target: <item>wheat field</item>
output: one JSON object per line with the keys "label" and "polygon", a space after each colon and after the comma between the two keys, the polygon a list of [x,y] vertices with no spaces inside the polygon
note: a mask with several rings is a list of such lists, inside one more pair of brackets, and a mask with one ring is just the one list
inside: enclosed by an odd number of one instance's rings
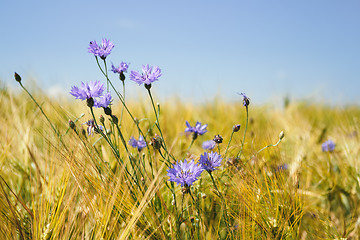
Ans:
{"label": "wheat field", "polygon": [[[360,108],[356,106],[331,107],[308,101],[284,102],[284,106],[261,105],[244,107],[241,95],[237,101],[230,102],[217,98],[210,102],[193,105],[173,99],[153,105],[150,98],[126,100],[127,111],[120,100],[114,100],[112,107],[112,116],[104,114],[103,109],[94,109],[93,116],[86,102],[65,97],[56,100],[49,97],[38,89],[15,93],[3,87],[0,94],[1,111],[0,118],[0,233],[1,239],[342,239],[360,239],[360,180],[359,176],[360,148],[359,134],[360,118]],[[204,170],[197,181],[186,189],[168,179],[167,170],[177,161],[187,159],[197,162],[205,151],[201,144],[219,134],[224,139],[212,151],[219,153],[223,159],[219,168],[210,174]],[[193,125],[197,121],[208,124],[206,133],[194,139],[190,134],[185,134],[186,120]],[[142,132],[148,146],[140,151],[130,146],[128,141],[133,136],[137,139]],[[94,117],[99,125],[103,122],[104,130],[88,135],[86,122]],[[335,144],[335,151],[322,151],[322,143],[331,139]],[[233,131],[233,125],[241,124],[239,132]],[[23,78],[22,83],[25,87],[28,83]],[[156,148],[157,139],[162,143]]]}

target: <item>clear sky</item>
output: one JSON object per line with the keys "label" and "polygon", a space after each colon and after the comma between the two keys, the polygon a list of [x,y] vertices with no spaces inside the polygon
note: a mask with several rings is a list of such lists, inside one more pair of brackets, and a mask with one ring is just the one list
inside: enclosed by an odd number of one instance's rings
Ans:
{"label": "clear sky", "polygon": [[[163,70],[163,76],[153,86],[157,96],[170,96],[175,93],[183,100],[210,100],[219,93],[226,99],[235,99],[240,97],[236,92],[244,92],[256,103],[262,103],[288,95],[296,99],[303,99],[313,97],[329,103],[360,103],[360,1],[346,0],[314,0],[292,1],[287,0],[191,1],[186,0],[180,1],[92,1],[27,1],[0,1],[0,28],[1,36],[0,81],[14,85],[13,74],[15,70],[24,77],[34,77],[43,90],[59,88],[67,93],[72,86],[84,81],[104,79],[98,69],[94,57],[86,51],[90,40],[100,41],[104,37],[113,41],[115,45],[112,54],[107,59],[109,63],[118,64],[122,61],[130,62],[130,70],[140,70],[142,64],[158,65]],[[127,78],[127,87],[133,92],[140,87]],[[111,75],[113,80],[117,80],[117,75]]]}

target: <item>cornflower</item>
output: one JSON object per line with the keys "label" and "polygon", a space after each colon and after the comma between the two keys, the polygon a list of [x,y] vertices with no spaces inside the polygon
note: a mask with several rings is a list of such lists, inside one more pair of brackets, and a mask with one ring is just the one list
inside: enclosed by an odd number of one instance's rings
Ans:
{"label": "cornflower", "polygon": [[94,54],[94,56],[97,56],[104,60],[106,59],[106,58],[111,52],[114,47],[114,45],[111,41],[104,38],[102,40],[102,44],[100,45],[98,45],[96,41],[91,41],[88,48],[88,52]]}
{"label": "cornflower", "polygon": [[197,122],[193,128],[187,120],[186,123],[187,129],[186,127],[185,132],[189,132],[193,133],[193,139],[196,139],[198,135],[202,135],[207,132],[207,129],[206,129],[208,125],[206,124],[202,125],[201,123],[197,121]]}
{"label": "cornflower", "polygon": [[333,152],[335,148],[335,143],[331,140],[327,140],[329,141],[325,141],[322,145],[322,151],[325,152]]}
{"label": "cornflower", "polygon": [[167,170],[168,174],[166,174],[170,177],[169,181],[175,182],[183,187],[189,188],[200,176],[203,170],[204,170],[201,165],[197,163],[196,165],[193,159],[189,163],[185,158],[184,161],[180,161],[176,163],[174,163],[172,167]]}
{"label": "cornflower", "polygon": [[95,122],[93,119],[90,119],[90,120],[84,123],[85,124],[87,124],[88,125],[87,130],[87,132],[89,136],[94,134],[93,133],[93,132],[98,133],[100,133],[100,131],[103,131],[103,127],[100,125],[98,125],[98,128],[96,127]]}
{"label": "cornflower", "polygon": [[98,100],[94,101],[94,107],[100,108],[101,107],[106,108],[111,104],[112,98],[111,94],[109,92],[104,95],[100,96]]}
{"label": "cornflower", "polygon": [[127,71],[129,64],[130,63],[121,62],[119,66],[117,67],[115,67],[112,63],[112,67],[111,71],[115,73],[119,73],[120,74],[124,72],[128,72]]}
{"label": "cornflower", "polygon": [[215,148],[216,144],[214,141],[215,140],[209,140],[202,143],[202,148],[207,150],[211,150]]}
{"label": "cornflower", "polygon": [[243,96],[243,106],[248,107],[249,103],[250,105],[250,100],[246,95],[245,93],[243,93],[239,94]]}
{"label": "cornflower", "polygon": [[[81,86],[80,87],[74,86],[72,86],[70,93],[72,95],[77,99],[86,100],[89,107],[93,107],[101,108],[99,107],[107,108],[110,104],[112,100],[110,93],[106,93],[104,96],[103,93],[105,89],[104,85],[99,81],[91,81],[87,83],[85,83],[81,82]],[[99,98],[98,100],[95,98]]]}
{"label": "cornflower", "polygon": [[211,172],[215,170],[216,170],[217,167],[221,166],[221,162],[223,158],[216,152],[212,152],[208,154],[207,152],[204,152],[204,154],[200,156],[200,158],[199,162],[206,171]]}
{"label": "cornflower", "polygon": [[138,149],[139,152],[144,148],[147,146],[146,141],[145,142],[142,135],[140,135],[139,138],[139,140],[137,140],[133,137],[131,137],[128,143],[129,143],[129,145],[133,147]]}
{"label": "cornflower", "polygon": [[150,89],[151,85],[152,82],[157,81],[160,76],[162,75],[161,73],[161,69],[157,66],[153,67],[148,65],[143,65],[142,68],[142,73],[140,73],[136,71],[131,71],[130,76],[129,76],[131,80],[139,84],[140,86],[143,82],[145,86],[145,87]]}

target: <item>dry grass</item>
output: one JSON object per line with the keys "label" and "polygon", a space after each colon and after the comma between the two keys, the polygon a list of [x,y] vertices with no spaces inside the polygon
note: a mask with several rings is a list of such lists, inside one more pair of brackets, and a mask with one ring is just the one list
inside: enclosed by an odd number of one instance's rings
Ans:
{"label": "dry grass", "polygon": [[[116,157],[107,143],[98,133],[90,137],[82,134],[83,124],[91,115],[85,103],[78,101],[54,101],[40,93],[33,95],[41,104],[44,111],[60,134],[59,138],[29,96],[22,94],[15,95],[3,88],[0,97],[1,114],[0,143],[0,239],[214,239],[334,239],[338,238],[359,239],[360,207],[359,151],[360,109],[356,107],[333,108],[307,103],[292,103],[282,110],[267,106],[249,106],[249,124],[241,160],[232,158],[239,152],[246,122],[246,112],[241,102],[227,103],[218,99],[213,102],[197,106],[190,106],[173,100],[161,105],[160,124],[169,151],[176,159],[193,158],[197,161],[202,153],[201,142],[212,139],[215,134],[221,134],[225,140],[220,146],[220,152],[224,153],[234,124],[242,124],[241,130],[234,134],[227,156],[232,157],[223,161],[223,166],[213,173],[217,185],[224,198],[224,202],[214,187],[208,174],[203,171],[201,179],[192,186],[190,195],[185,193],[182,205],[182,192],[179,186],[172,187],[166,175],[166,162],[159,153],[151,148],[140,153],[129,147],[129,153],[125,150],[116,128],[112,129],[111,139],[120,152],[120,158]],[[139,126],[146,134],[147,143],[159,131],[153,126],[155,119],[149,100],[145,99],[140,103],[133,101],[128,103],[129,109],[140,122]],[[184,135],[185,121],[208,123],[209,132],[197,139],[191,149],[187,151],[192,137]],[[138,137],[137,127],[125,111],[120,127],[126,143],[131,136]],[[321,152],[321,143],[330,138],[337,144],[333,153]],[[285,137],[279,145],[257,153],[263,147],[277,142],[280,131],[285,131]],[[76,122],[77,134],[68,127],[68,120],[80,117],[81,113],[86,114]],[[122,104],[117,103],[112,110],[120,118]],[[106,118],[106,128],[111,128],[111,122]],[[172,191],[175,195],[178,204],[174,205]],[[96,116],[104,113],[97,109]]]}

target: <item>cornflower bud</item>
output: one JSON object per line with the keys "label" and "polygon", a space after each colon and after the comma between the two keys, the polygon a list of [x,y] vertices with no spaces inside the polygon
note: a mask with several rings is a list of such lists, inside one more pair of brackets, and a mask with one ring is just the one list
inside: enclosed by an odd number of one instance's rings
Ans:
{"label": "cornflower bud", "polygon": [[219,133],[217,136],[216,134],[213,140],[214,142],[218,144],[222,143],[223,139],[221,135],[220,137]]}
{"label": "cornflower bud", "polygon": [[111,116],[113,123],[117,125],[118,123],[118,119],[115,115],[111,115]]}
{"label": "cornflower bud", "polygon": [[153,148],[159,150],[161,148],[161,144],[162,140],[160,136],[157,134],[154,135],[156,136],[152,138],[150,144],[151,146],[152,144]]}
{"label": "cornflower bud", "polygon": [[238,132],[240,130],[241,126],[240,124],[236,124],[238,125],[234,125],[233,128],[233,132]]}
{"label": "cornflower bud", "polygon": [[76,128],[75,124],[72,120],[69,120],[68,124],[69,122],[69,127],[74,130]]}
{"label": "cornflower bud", "polygon": [[279,135],[279,139],[282,140],[284,137],[284,132],[282,130]]}
{"label": "cornflower bud", "polygon": [[100,115],[99,120],[101,124],[102,122],[103,126],[104,124],[105,119],[103,115]]}
{"label": "cornflower bud", "polygon": [[109,116],[113,115],[112,114],[112,112],[111,108],[107,107],[106,108],[102,108],[104,109],[104,113]]}
{"label": "cornflower bud", "polygon": [[21,82],[21,78],[19,74],[15,72],[14,75],[16,81],[20,83]]}

